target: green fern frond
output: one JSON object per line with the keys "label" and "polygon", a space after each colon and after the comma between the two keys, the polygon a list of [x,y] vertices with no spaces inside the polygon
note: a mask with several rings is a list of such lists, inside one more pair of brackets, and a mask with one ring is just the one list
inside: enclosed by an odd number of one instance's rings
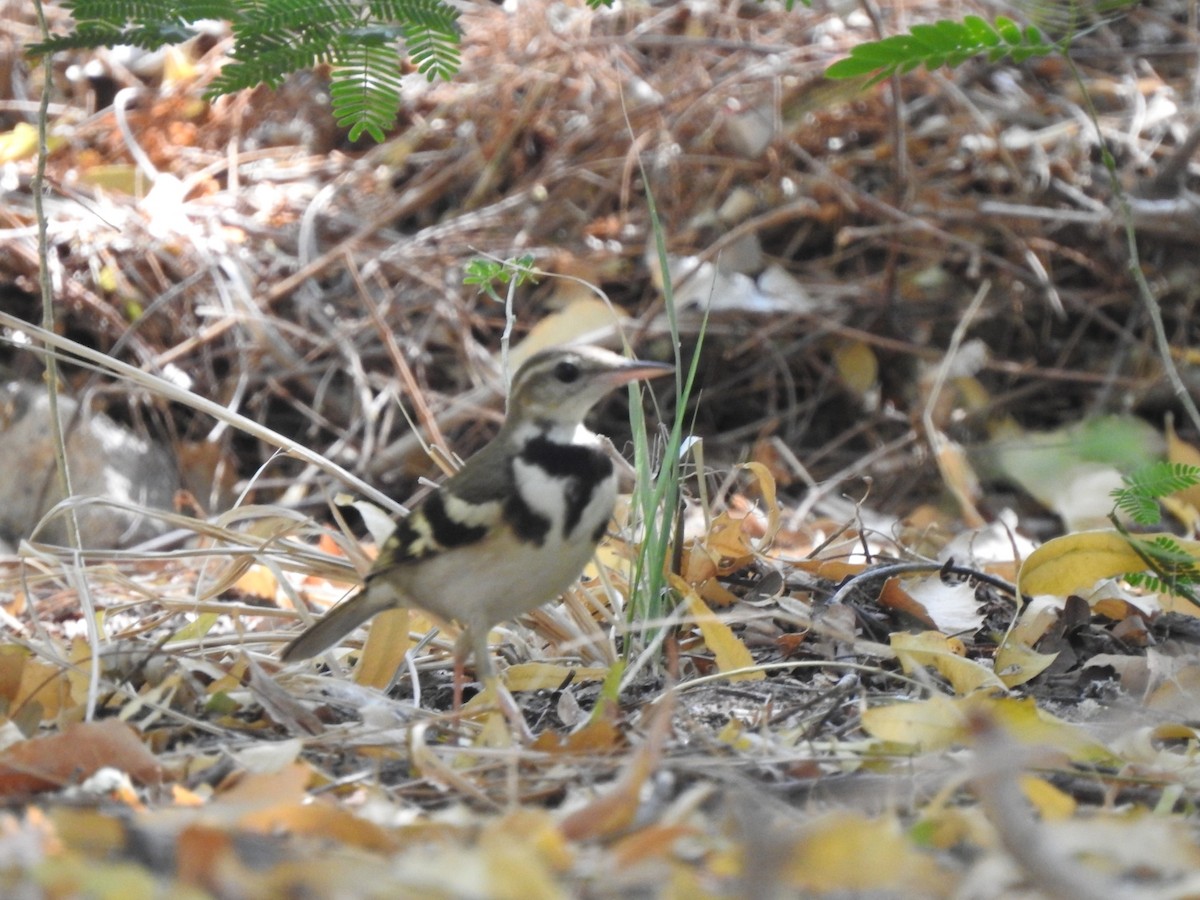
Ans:
{"label": "green fern frond", "polygon": [[244,38],[269,35],[282,36],[302,36],[331,29],[337,31],[355,24],[361,20],[359,7],[344,0],[266,0],[253,5],[243,4],[238,19],[234,21],[235,33],[239,43]]}
{"label": "green fern frond", "polygon": [[337,65],[330,88],[334,115],[338,124],[349,129],[349,140],[356,140],[365,129],[378,143],[385,140],[386,132],[393,124],[400,101],[401,79],[401,57],[392,46],[359,44],[361,45],[340,48],[334,60]]}
{"label": "green fern frond", "polygon": [[1178,463],[1158,462],[1138,470],[1126,478],[1126,487],[1117,489],[1111,492],[1117,508],[1137,524],[1147,526],[1156,524],[1161,518],[1158,500],[1196,485],[1200,483],[1200,467]]}
{"label": "green fern frond", "polygon": [[1148,587],[1183,597],[1200,606],[1200,601],[1194,589],[1200,582],[1200,562],[1194,554],[1179,544],[1173,537],[1160,535],[1151,540],[1145,540],[1126,534],[1126,539],[1147,564],[1149,573],[1134,573],[1125,577],[1132,584]]}
{"label": "green fern frond", "polygon": [[1139,526],[1152,526],[1161,520],[1161,514],[1159,504],[1156,500],[1136,492],[1119,489],[1112,492],[1118,510]]}
{"label": "green fern frond", "polygon": [[1159,462],[1134,472],[1127,480],[1130,488],[1157,498],[1165,497],[1200,484],[1200,466],[1168,462]]}
{"label": "green fern frond", "polygon": [[1173,537],[1159,535],[1150,540],[1137,540],[1137,547],[1145,553],[1168,574],[1185,576],[1190,578],[1200,573],[1197,569],[1195,556],[1179,544]]}
{"label": "green fern frond", "polygon": [[935,23],[914,25],[909,32],[858,45],[851,49],[849,56],[829,66],[824,74],[829,78],[842,79],[870,75],[872,84],[894,74],[907,72],[922,65],[931,70],[944,66],[956,67],[974,56],[985,54],[992,62],[1008,56],[1018,63],[1033,56],[1046,55],[1060,51],[1058,45],[1044,40],[1039,30],[1031,26],[1022,27],[1010,19],[1000,16],[992,24],[977,16],[967,16],[961,21],[941,20]]}
{"label": "green fern frond", "polygon": [[404,27],[405,45],[417,69],[431,81],[438,77],[449,80],[458,69],[460,60],[456,35],[452,37],[418,25]]}
{"label": "green fern frond", "polygon": [[401,44],[417,69],[431,79],[452,77],[460,68],[458,13],[448,0],[61,0],[78,24],[75,31],[29,48],[36,55],[68,49],[131,44],[151,49],[188,40],[196,33],[191,24],[200,19],[225,19],[231,23],[235,40],[231,58],[205,94],[209,98],[264,84],[276,87],[292,72],[326,62],[335,65],[332,88],[335,115],[340,123],[349,126],[352,139],[365,130],[381,141],[400,104]]}
{"label": "green fern frond", "polygon": [[329,34],[320,34],[303,41],[289,41],[281,37],[270,37],[259,35],[238,49],[237,54],[222,69],[219,75],[210,84],[205,96],[210,99],[214,97],[263,84],[273,88],[278,87],[289,73],[331,61]]}
{"label": "green fern frond", "polygon": [[438,77],[449,79],[458,69],[460,63],[459,46],[460,34],[457,22],[457,12],[440,0],[408,0],[403,5],[407,7],[407,17],[402,19],[405,45],[408,52],[419,72],[426,75],[431,81]]}

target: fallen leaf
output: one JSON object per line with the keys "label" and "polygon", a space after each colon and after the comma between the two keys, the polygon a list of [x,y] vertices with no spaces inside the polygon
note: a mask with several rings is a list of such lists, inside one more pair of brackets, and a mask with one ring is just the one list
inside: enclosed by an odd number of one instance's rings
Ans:
{"label": "fallen leaf", "polygon": [[111,767],[126,773],[143,785],[159,784],[162,780],[162,768],[157,759],[144,745],[138,733],[131,726],[116,720],[70,724],[59,734],[35,738],[12,745],[0,755],[0,796],[56,789],[83,781],[103,767]]}
{"label": "fallen leaf", "polygon": [[367,638],[354,675],[355,681],[360,684],[382,690],[386,688],[403,662],[410,645],[409,634],[410,625],[408,608],[401,607],[387,610],[376,616],[370,625]]}
{"label": "fallen leaf", "polygon": [[[714,655],[719,671],[724,673],[753,668],[755,662],[750,652],[743,642],[735,636],[732,630],[714,614],[694,590],[679,577],[671,575],[671,584],[685,599],[690,617],[699,627],[706,646]],[[740,671],[729,677],[734,681],[761,680],[766,677],[762,670]]]}
{"label": "fallen leaf", "polygon": [[891,635],[890,644],[905,672],[910,673],[920,667],[931,666],[948,681],[957,694],[966,694],[982,688],[1005,690],[1004,684],[991,669],[962,656],[963,651],[961,642],[937,632],[924,632],[919,634],[897,633]]}

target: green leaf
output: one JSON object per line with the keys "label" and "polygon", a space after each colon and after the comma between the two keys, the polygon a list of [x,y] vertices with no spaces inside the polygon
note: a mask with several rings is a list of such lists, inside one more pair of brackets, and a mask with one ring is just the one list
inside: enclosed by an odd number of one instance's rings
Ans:
{"label": "green leaf", "polygon": [[999,16],[993,26],[978,16],[967,16],[961,22],[948,20],[913,25],[908,34],[894,35],[878,41],[863,43],[852,48],[848,57],[831,64],[825,71],[826,78],[839,79],[875,74],[874,82],[893,73],[910,71],[922,65],[931,70],[945,65],[956,66],[977,55],[985,54],[993,61],[1007,57],[1019,61],[1033,56],[1050,54],[1059,50],[1055,45],[1044,43],[1039,31],[1031,26],[1023,30],[1011,20]]}
{"label": "green leaf", "polygon": [[998,17],[995,21],[995,26],[996,30],[1002,39],[1011,45],[1018,45],[1021,41],[1021,29],[1014,21],[1005,17]]}
{"label": "green leaf", "polygon": [[263,84],[276,87],[290,74],[324,62],[336,65],[331,87],[335,117],[356,137],[365,131],[381,141],[393,123],[400,101],[401,41],[418,70],[431,78],[452,78],[460,66],[458,13],[448,0],[60,0],[76,22],[75,30],[29,48],[34,55],[66,49],[131,44],[150,49],[187,40],[196,34],[191,22],[208,17],[230,21],[235,39],[229,62],[205,92],[208,98]]}
{"label": "green leaf", "polygon": [[330,89],[334,115],[338,124],[349,129],[349,140],[356,140],[365,129],[378,143],[385,140],[387,130],[392,127],[400,100],[401,57],[393,47],[376,45],[348,45],[339,49]]}
{"label": "green leaf", "polygon": [[830,65],[825,71],[824,76],[830,79],[848,79],[873,73],[880,68],[880,63],[849,56]]}

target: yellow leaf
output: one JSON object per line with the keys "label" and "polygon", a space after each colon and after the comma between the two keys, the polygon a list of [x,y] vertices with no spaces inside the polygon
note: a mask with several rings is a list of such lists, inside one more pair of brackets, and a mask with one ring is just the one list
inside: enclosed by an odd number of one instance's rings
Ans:
{"label": "yellow leaf", "polygon": [[138,166],[131,164],[90,165],[81,171],[79,177],[82,182],[132,196],[143,197],[146,192],[145,177]]}
{"label": "yellow leaf", "polygon": [[1065,821],[1070,819],[1075,812],[1077,804],[1073,798],[1044,779],[1028,775],[1020,776],[1021,792],[1034,807],[1044,821]]}
{"label": "yellow leaf", "polygon": [[275,575],[268,567],[254,563],[245,570],[237,579],[234,584],[235,588],[249,595],[269,600],[275,598],[278,588],[278,582]]}
{"label": "yellow leaf", "polygon": [[1025,683],[1043,672],[1058,657],[1058,653],[1044,654],[1037,652],[1010,634],[1001,644],[997,650],[994,661],[995,671],[1003,683],[1010,688]]}
{"label": "yellow leaf", "polygon": [[533,354],[548,347],[569,343],[582,337],[604,330],[614,329],[619,323],[615,308],[598,298],[591,296],[574,300],[564,308],[541,319],[530,330],[523,341],[510,352],[509,363],[514,371]]}
{"label": "yellow leaf", "polygon": [[195,619],[175,632],[167,643],[198,640],[206,636],[220,618],[220,613],[199,613]]}
{"label": "yellow leaf", "polygon": [[[479,851],[486,869],[487,894],[496,897],[520,897],[532,900],[555,900],[563,896],[554,879],[554,868],[538,851],[538,846],[529,838],[539,832],[549,833],[556,830],[551,822],[545,821],[538,825],[530,821],[534,814],[530,811],[518,811],[514,816],[510,816],[493,823],[483,830],[479,843]],[[568,850],[560,835],[561,854],[569,860]]]}
{"label": "yellow leaf", "polygon": [[924,751],[940,750],[965,741],[966,718],[955,700],[939,695],[935,695],[925,701],[893,703],[889,705],[869,708],[861,714],[862,726],[867,733],[878,740],[911,747]]}
{"label": "yellow leaf", "polygon": [[27,123],[20,122],[15,125],[13,129],[0,135],[0,164],[18,161],[32,157],[37,151],[38,131],[36,127]]}
{"label": "yellow leaf", "polygon": [[860,398],[875,386],[878,380],[878,360],[872,348],[862,341],[841,341],[833,348],[833,362],[839,378],[848,389]]}
{"label": "yellow leaf", "polygon": [[862,713],[862,727],[873,737],[881,741],[913,747],[926,752],[970,743],[968,724],[972,717],[987,716],[1006,729],[1013,739],[1024,745],[1049,748],[1065,754],[1074,762],[1110,764],[1114,754],[1080,727],[1057,718],[1039,709],[1032,698],[1018,699],[976,693],[966,697],[952,699],[936,695],[927,700],[870,708]]}
{"label": "yellow leaf", "polygon": [[[686,600],[689,613],[699,627],[706,646],[714,655],[719,671],[727,672],[753,667],[754,660],[746,646],[733,634],[732,630],[715,615],[693,589],[678,576],[671,575],[671,584]],[[731,676],[731,680],[762,680],[766,675],[761,671],[750,671]]]}
{"label": "yellow leaf", "polygon": [[[1173,426],[1173,421],[1168,420],[1166,429],[1167,449],[1167,461],[1174,463],[1180,463],[1192,466],[1200,466],[1200,450],[1179,438]],[[1190,506],[1193,511],[1200,510],[1200,485],[1195,485],[1172,495]]]}
{"label": "yellow leaf", "polygon": [[388,610],[376,616],[371,624],[366,642],[354,676],[357,683],[379,689],[385,689],[400,666],[409,647],[409,611],[403,607]]}
{"label": "yellow leaf", "polygon": [[746,462],[739,467],[754,474],[759,491],[767,508],[768,522],[760,546],[764,548],[770,545],[779,530],[781,523],[781,514],[776,495],[776,482],[769,469],[761,463],[755,462]]}
{"label": "yellow leaf", "polygon": [[[1073,533],[1048,541],[1026,558],[1018,574],[1018,587],[1021,593],[1032,595],[1047,594],[1065,596],[1091,586],[1101,579],[1146,569],[1145,563],[1122,536],[1114,530],[1097,530]],[[1158,535],[1139,535],[1140,540],[1152,540]],[[1200,549],[1196,542],[1178,541],[1183,545],[1191,544]]]}
{"label": "yellow leaf", "polygon": [[939,870],[932,857],[922,852],[909,840],[895,816],[869,817],[861,812],[839,811],[823,815],[805,829],[802,836],[787,853],[785,877],[789,886],[808,895],[834,893],[838,895],[883,894],[899,896],[940,896],[947,885],[946,876]]}
{"label": "yellow leaf", "polygon": [[981,688],[1004,689],[1004,684],[990,668],[962,657],[962,642],[935,631],[929,631],[918,634],[898,633],[891,635],[890,643],[906,674],[924,666],[931,666],[949,681],[956,693],[965,694]]}
{"label": "yellow leaf", "polygon": [[744,730],[741,722],[735,717],[731,717],[727,723],[718,734],[716,739],[720,742],[725,744],[738,751],[747,752],[752,749],[752,743],[744,735]]}
{"label": "yellow leaf", "polygon": [[524,663],[510,666],[503,672],[503,680],[507,688],[512,691],[557,690],[571,677],[571,683],[594,681],[602,681],[607,675],[607,669],[599,667],[578,667],[541,663]]}
{"label": "yellow leaf", "polygon": [[177,46],[170,46],[165,49],[164,54],[163,81],[164,86],[175,85],[193,80],[196,76],[196,67],[183,49]]}
{"label": "yellow leaf", "polygon": [[1008,730],[1015,739],[1026,745],[1052,748],[1066,754],[1072,761],[1104,764],[1112,762],[1113,754],[1102,744],[1094,739],[1081,727],[1058,718],[1039,708],[1033,698],[1001,698],[997,699],[972,697],[967,699],[976,703],[975,710],[982,709]]}
{"label": "yellow leaf", "polygon": [[28,704],[35,703],[40,707],[42,721],[54,719],[62,710],[76,705],[72,692],[71,681],[60,667],[47,664],[38,659],[28,659],[22,669],[20,686],[9,715],[13,715],[15,711]]}
{"label": "yellow leaf", "polygon": [[973,469],[962,446],[946,438],[939,433],[935,447],[937,465],[942,478],[958,503],[966,525],[972,529],[984,528],[986,521],[975,506],[980,494],[978,478]]}

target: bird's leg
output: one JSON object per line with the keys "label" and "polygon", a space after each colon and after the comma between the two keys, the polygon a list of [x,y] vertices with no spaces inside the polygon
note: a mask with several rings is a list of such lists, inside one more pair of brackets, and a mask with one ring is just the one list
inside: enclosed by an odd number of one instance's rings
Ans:
{"label": "bird's leg", "polygon": [[465,628],[455,644],[453,658],[453,711],[456,715],[462,709],[463,693],[465,678],[465,664],[467,655],[472,652],[472,642],[471,630]]}
{"label": "bird's leg", "polygon": [[464,637],[471,633],[470,642],[475,661],[476,675],[483,687],[484,692],[492,697],[500,711],[509,722],[511,728],[519,737],[522,743],[531,743],[534,737],[528,726],[521,709],[512,695],[502,683],[494,671],[487,643],[488,629],[480,629],[480,633],[465,632]]}

